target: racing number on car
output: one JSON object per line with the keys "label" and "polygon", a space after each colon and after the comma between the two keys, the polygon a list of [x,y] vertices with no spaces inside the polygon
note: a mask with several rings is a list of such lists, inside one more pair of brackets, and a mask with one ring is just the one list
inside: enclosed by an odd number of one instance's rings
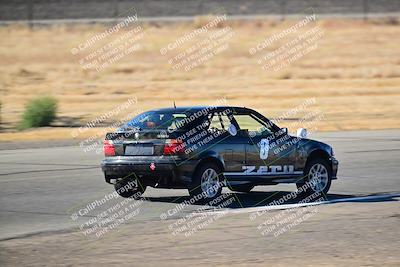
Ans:
{"label": "racing number on car", "polygon": [[264,160],[268,158],[269,148],[269,140],[267,139],[261,139],[260,144],[260,159]]}

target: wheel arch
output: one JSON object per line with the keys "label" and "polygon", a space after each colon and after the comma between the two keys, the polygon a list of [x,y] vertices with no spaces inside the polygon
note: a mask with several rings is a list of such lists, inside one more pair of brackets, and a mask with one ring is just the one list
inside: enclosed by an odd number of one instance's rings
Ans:
{"label": "wheel arch", "polygon": [[222,158],[215,154],[204,154],[201,159],[197,164],[193,172],[193,175],[195,175],[200,167],[205,164],[208,163],[216,163],[219,167],[221,170],[221,172],[224,172],[225,168],[225,164]]}
{"label": "wheel arch", "polygon": [[311,160],[319,158],[321,158],[329,162],[330,158],[330,157],[329,153],[322,149],[315,149],[308,155],[304,168],[306,168]]}

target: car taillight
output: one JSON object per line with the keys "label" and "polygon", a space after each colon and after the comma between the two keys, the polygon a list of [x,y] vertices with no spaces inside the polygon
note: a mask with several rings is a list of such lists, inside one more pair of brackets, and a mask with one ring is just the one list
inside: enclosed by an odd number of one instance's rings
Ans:
{"label": "car taillight", "polygon": [[172,155],[179,154],[183,153],[185,148],[185,144],[180,140],[174,139],[167,139],[164,148],[164,155]]}
{"label": "car taillight", "polygon": [[103,147],[105,157],[106,156],[115,156],[115,148],[113,142],[110,140],[104,140]]}

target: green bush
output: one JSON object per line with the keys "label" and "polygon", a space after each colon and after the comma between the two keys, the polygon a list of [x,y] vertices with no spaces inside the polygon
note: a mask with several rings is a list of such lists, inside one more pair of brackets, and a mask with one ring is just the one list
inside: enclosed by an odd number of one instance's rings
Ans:
{"label": "green bush", "polygon": [[22,120],[19,126],[19,129],[25,129],[29,128],[36,127],[48,126],[55,119],[57,108],[57,102],[55,98],[49,97],[41,97],[36,99],[32,100],[26,105],[25,110],[22,116]]}

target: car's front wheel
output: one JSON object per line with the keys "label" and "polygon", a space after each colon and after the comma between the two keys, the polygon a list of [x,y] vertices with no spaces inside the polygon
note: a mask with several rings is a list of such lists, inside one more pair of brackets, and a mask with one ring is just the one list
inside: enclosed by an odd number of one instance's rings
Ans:
{"label": "car's front wheel", "polygon": [[302,188],[302,191],[306,192],[308,195],[316,193],[320,193],[324,198],[329,191],[331,184],[332,176],[332,172],[327,161],[324,159],[316,158],[318,159],[312,159],[307,165],[304,170],[304,178],[301,182],[297,183],[298,189]]}
{"label": "car's front wheel", "polygon": [[222,190],[222,183],[223,179],[222,176],[222,172],[219,166],[216,163],[210,162],[202,165],[199,168],[195,173],[192,180],[192,184],[189,190],[190,195],[196,198],[197,201],[208,201],[214,199],[220,195]]}
{"label": "car's front wheel", "polygon": [[140,180],[129,177],[126,178],[118,180],[117,181],[114,185],[114,187],[116,191],[121,197],[138,199],[144,193],[146,189],[146,186],[141,183],[140,184]]}

